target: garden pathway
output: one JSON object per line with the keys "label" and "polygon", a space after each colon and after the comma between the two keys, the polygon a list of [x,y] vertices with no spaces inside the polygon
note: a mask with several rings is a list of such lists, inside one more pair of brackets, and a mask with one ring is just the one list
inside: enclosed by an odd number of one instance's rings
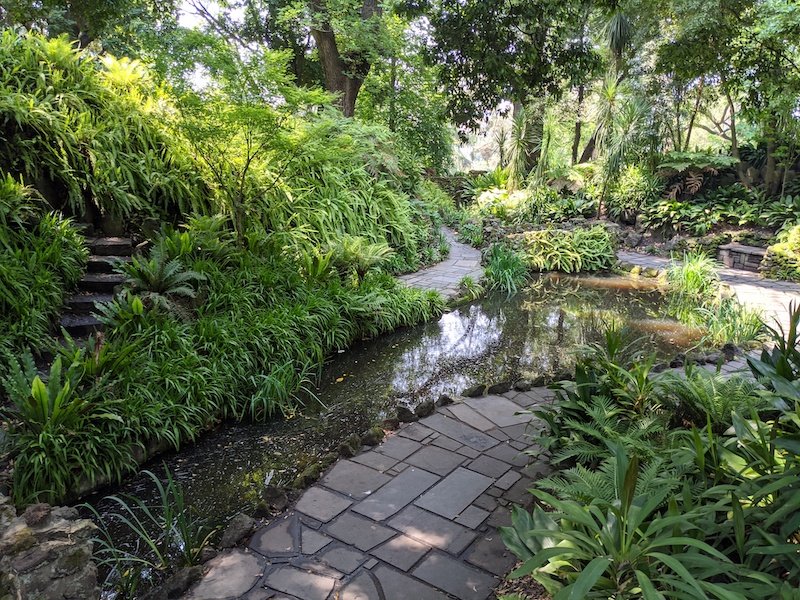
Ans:
{"label": "garden pathway", "polygon": [[547,461],[523,452],[534,449],[529,441],[531,415],[517,412],[550,402],[553,393],[543,387],[527,392],[509,392],[502,395],[468,399],[437,409],[433,415],[403,426],[377,446],[347,460],[340,460],[314,485],[307,489],[292,508],[255,532],[246,547],[229,550],[207,563],[210,569],[186,598],[193,600],[229,599],[373,600],[482,600],[492,597],[494,589],[516,561],[499,538],[497,526],[510,524],[510,503],[530,504],[529,488],[533,480],[547,472]]}
{"label": "garden pathway", "polygon": [[[739,301],[748,306],[761,311],[767,323],[772,325],[776,319],[786,330],[788,326],[789,304],[793,301],[800,301],[800,284],[789,282],[765,279],[757,273],[727,268],[720,268],[719,273],[722,281],[732,289]],[[667,268],[672,261],[669,259],[621,250],[618,254],[620,261],[645,268],[651,268],[661,271]]]}
{"label": "garden pathway", "polygon": [[412,287],[437,290],[448,299],[457,297],[459,292],[459,283],[464,276],[470,276],[478,283],[483,276],[483,270],[481,266],[481,251],[457,241],[454,232],[447,228],[441,228],[450,245],[450,252],[447,258],[441,262],[428,268],[399,277],[399,280]]}

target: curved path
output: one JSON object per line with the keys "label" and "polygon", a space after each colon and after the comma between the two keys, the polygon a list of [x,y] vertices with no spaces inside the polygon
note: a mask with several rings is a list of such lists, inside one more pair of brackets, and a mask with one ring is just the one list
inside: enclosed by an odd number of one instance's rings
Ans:
{"label": "curved path", "polygon": [[481,251],[457,241],[454,232],[448,228],[441,228],[450,245],[450,252],[447,258],[441,262],[428,268],[397,278],[408,286],[426,289],[433,289],[438,291],[448,299],[454,298],[458,296],[459,283],[463,277],[470,276],[478,283],[483,276],[483,269],[481,265]]}

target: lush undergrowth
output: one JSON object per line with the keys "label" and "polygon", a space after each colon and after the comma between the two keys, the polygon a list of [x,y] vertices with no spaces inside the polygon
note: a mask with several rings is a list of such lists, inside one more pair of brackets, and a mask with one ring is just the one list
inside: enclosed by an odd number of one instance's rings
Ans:
{"label": "lush undergrowth", "polygon": [[763,275],[771,278],[792,281],[800,281],[800,224],[788,230],[782,235],[777,243],[769,247],[760,269]]}
{"label": "lush undergrowth", "polygon": [[303,260],[282,256],[273,237],[252,234],[248,251],[241,250],[222,219],[199,218],[191,222],[185,232],[171,232],[159,238],[149,255],[125,267],[126,291],[102,308],[101,316],[107,327],[105,336],[94,338],[86,348],[70,343],[63,348],[45,384],[38,377],[31,360],[22,360],[5,383],[12,406],[5,416],[13,422],[10,433],[14,466],[13,496],[19,505],[33,501],[58,501],[77,488],[101,480],[119,480],[150,447],[177,448],[222,419],[263,419],[290,412],[309,395],[303,393],[327,355],[360,339],[439,316],[444,306],[439,295],[406,288],[375,267],[388,258],[387,247],[373,248],[369,266],[362,268],[352,261],[340,262],[336,247]]}
{"label": "lush undergrowth", "polygon": [[789,332],[774,331],[775,349],[750,362],[751,371],[760,383],[740,377],[727,378],[701,369],[688,368],[685,375],[651,373],[652,360],[627,350],[636,347],[619,332],[609,332],[605,346],[592,348],[578,365],[575,382],[559,385],[554,406],[535,413],[547,424],[539,443],[552,453],[554,463],[562,470],[534,485],[537,505],[531,513],[517,507],[510,527],[500,529],[505,543],[524,562],[511,577],[533,576],[555,599],[576,598],[717,599],[796,599],[800,576],[800,514],[797,509],[800,498],[800,392],[800,353],[797,335],[800,312],[794,309]]}

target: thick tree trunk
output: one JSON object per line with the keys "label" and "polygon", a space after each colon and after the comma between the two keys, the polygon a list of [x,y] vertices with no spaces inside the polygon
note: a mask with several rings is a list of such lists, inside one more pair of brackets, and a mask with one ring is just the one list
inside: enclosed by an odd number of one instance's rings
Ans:
{"label": "thick tree trunk", "polygon": [[600,131],[600,126],[597,126],[591,136],[587,143],[580,157],[579,163],[584,163],[590,161],[593,157],[595,152],[597,141],[598,136]]}

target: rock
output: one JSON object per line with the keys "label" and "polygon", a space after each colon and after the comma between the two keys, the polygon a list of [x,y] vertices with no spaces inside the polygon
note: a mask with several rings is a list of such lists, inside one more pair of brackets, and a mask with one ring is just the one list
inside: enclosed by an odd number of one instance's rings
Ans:
{"label": "rock", "polygon": [[730,361],[734,360],[738,350],[735,345],[730,343],[726,343],[726,344],[722,346],[721,351],[726,361]]}
{"label": "rock", "polygon": [[198,560],[201,565],[213,559],[219,554],[218,550],[211,546],[204,546],[201,550],[198,556]]}
{"label": "rock", "polygon": [[203,575],[203,567],[200,565],[190,567],[186,567],[181,569],[171,576],[160,586],[156,589],[143,596],[143,600],[168,600],[182,597],[187,590],[195,583],[201,579]]}
{"label": "rock", "polygon": [[279,512],[285,509],[289,502],[287,494],[283,488],[273,485],[267,485],[262,492],[262,497],[265,503],[275,511]]}
{"label": "rock", "polygon": [[397,418],[399,422],[403,423],[407,423],[417,421],[418,417],[408,407],[400,405],[397,409]]}
{"label": "rock", "polygon": [[723,354],[720,352],[712,352],[706,354],[704,358],[707,364],[719,364],[725,362]]}
{"label": "rock", "polygon": [[435,407],[442,407],[450,405],[456,402],[456,398],[455,400],[451,395],[444,393],[439,396],[435,403]]}
{"label": "rock", "polygon": [[426,400],[417,405],[414,412],[418,418],[423,418],[428,416],[435,411],[435,403],[431,400]]}
{"label": "rock", "polygon": [[643,275],[647,277],[654,278],[659,276],[661,272],[657,269],[652,267],[646,267],[642,272]]}
{"label": "rock", "polygon": [[220,548],[232,548],[250,534],[255,526],[255,522],[253,518],[243,513],[237,513],[228,524],[223,534],[219,544]]}
{"label": "rock", "polygon": [[486,395],[487,386],[483,384],[476,384],[464,390],[461,395],[468,398],[473,398],[482,396]]}
{"label": "rock", "polygon": [[630,232],[625,238],[623,244],[628,247],[633,248],[638,247],[644,238],[644,236],[640,233],[634,232]]}
{"label": "rock", "polygon": [[487,393],[491,395],[497,395],[505,393],[511,390],[512,386],[511,381],[505,381],[488,386]]}
{"label": "rock", "polygon": [[338,449],[339,455],[345,458],[349,458],[355,456],[360,450],[362,445],[360,436],[357,434],[352,434],[339,444]]}
{"label": "rock", "polygon": [[52,508],[49,504],[43,504],[34,504],[27,507],[22,516],[22,517],[28,526],[35,526],[43,522],[50,515]]}
{"label": "rock", "polygon": [[530,391],[534,386],[532,381],[524,378],[519,380],[514,384],[513,388],[515,391],[524,392]]}
{"label": "rock", "polygon": [[665,363],[658,363],[651,368],[651,372],[654,373],[661,373],[665,371],[669,368],[669,365]]}
{"label": "rock", "polygon": [[373,426],[362,434],[361,439],[361,444],[368,446],[375,446],[381,443],[384,437],[384,430],[379,426]]}
{"label": "rock", "polygon": [[397,418],[387,418],[382,421],[381,426],[384,430],[389,431],[396,431],[399,427],[401,421]]}
{"label": "rock", "polygon": [[319,464],[315,463],[309,465],[300,473],[296,477],[292,486],[296,489],[303,489],[307,487],[312,483],[318,479],[321,473],[321,468]]}
{"label": "rock", "polygon": [[686,355],[682,353],[678,353],[669,363],[670,368],[678,368],[683,367],[686,363]]}
{"label": "rock", "polygon": [[678,250],[682,250],[686,248],[687,241],[686,237],[680,235],[676,235],[664,244],[664,249],[670,252]]}

